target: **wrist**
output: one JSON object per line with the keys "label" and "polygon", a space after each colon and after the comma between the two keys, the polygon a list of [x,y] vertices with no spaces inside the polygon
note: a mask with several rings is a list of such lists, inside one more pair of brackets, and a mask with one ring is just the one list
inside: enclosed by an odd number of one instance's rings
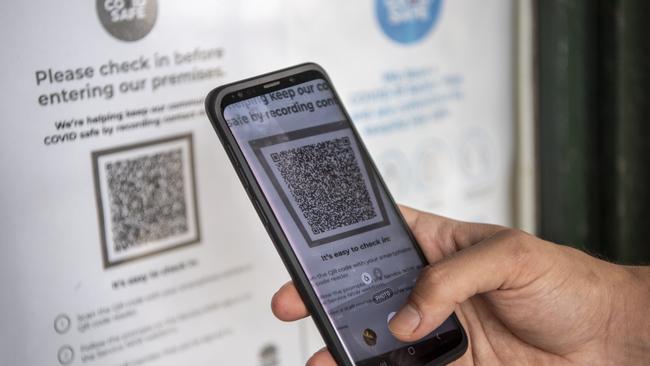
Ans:
{"label": "wrist", "polygon": [[627,274],[624,287],[622,284],[619,288],[626,288],[617,297],[620,305],[617,311],[621,313],[621,317],[620,332],[613,333],[619,335],[623,341],[624,352],[628,355],[628,364],[650,364],[650,267],[644,267],[622,266],[622,268]]}

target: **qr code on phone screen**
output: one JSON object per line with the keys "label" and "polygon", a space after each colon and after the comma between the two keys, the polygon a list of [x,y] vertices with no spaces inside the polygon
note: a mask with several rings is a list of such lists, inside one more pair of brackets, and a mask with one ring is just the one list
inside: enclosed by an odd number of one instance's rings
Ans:
{"label": "qr code on phone screen", "polygon": [[353,134],[347,122],[337,122],[289,132],[252,141],[250,143],[280,197],[284,202],[299,229],[310,246],[316,246],[386,225],[388,221],[375,177],[367,161],[363,159]]}
{"label": "qr code on phone screen", "polygon": [[101,151],[93,153],[97,196],[105,266],[110,266],[198,241],[198,228],[194,190],[191,135],[172,138]]}
{"label": "qr code on phone screen", "polygon": [[318,234],[342,227],[369,220],[377,216],[374,208],[360,168],[350,143],[350,138],[345,136],[334,139],[272,153],[271,158],[289,189],[291,195],[306,219],[313,234]]}

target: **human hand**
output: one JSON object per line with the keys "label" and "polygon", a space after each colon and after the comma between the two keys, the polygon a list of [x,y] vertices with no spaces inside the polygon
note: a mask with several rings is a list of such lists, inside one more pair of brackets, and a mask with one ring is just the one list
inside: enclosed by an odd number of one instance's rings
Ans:
{"label": "human hand", "polygon": [[[390,322],[389,327],[397,339],[413,342],[433,332],[454,310],[467,331],[469,340],[468,352],[457,361],[457,365],[538,364],[567,365],[595,365],[650,364],[650,318],[645,314],[650,308],[650,269],[641,267],[623,267],[600,260],[572,248],[556,245],[519,231],[493,225],[460,222],[402,207],[402,213],[431,265],[424,268],[406,304]],[[290,321],[306,317],[309,313],[292,283],[288,283],[277,292],[272,301],[272,310],[280,320]],[[331,355],[324,349],[315,354],[307,363],[311,366],[336,365]]]}

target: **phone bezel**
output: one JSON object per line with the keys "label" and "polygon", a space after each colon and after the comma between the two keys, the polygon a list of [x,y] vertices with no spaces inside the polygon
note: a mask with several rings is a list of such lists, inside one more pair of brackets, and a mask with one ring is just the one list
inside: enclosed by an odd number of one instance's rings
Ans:
{"label": "phone bezel", "polygon": [[[342,103],[329,77],[322,67],[314,63],[305,63],[221,86],[211,91],[206,98],[205,105],[208,116],[249,197],[262,221],[294,283],[312,316],[320,333],[338,364],[354,366],[355,362],[350,356],[338,336],[299,261],[277,220],[250,167],[222,114],[227,105],[314,79],[314,75],[325,80],[329,84],[330,90],[337,101],[345,117],[350,123],[351,130],[357,140],[359,148],[378,178],[378,183],[385,190],[389,203],[396,211],[402,225],[415,245],[416,251],[424,263],[428,262],[415,238],[411,232],[357,131]],[[456,346],[446,350],[440,357],[432,361],[426,365],[445,364],[458,358],[467,350],[468,342],[466,334],[456,315],[451,314],[461,333],[461,340]],[[302,77],[309,74],[309,78]]]}

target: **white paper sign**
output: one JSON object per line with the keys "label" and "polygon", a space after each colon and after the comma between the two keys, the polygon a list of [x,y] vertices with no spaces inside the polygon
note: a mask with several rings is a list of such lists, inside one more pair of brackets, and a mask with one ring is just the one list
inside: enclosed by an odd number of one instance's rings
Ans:
{"label": "white paper sign", "polygon": [[[286,56],[276,51],[284,46],[282,4],[276,0],[258,4],[227,1],[99,1],[3,3],[0,7],[2,30],[3,57],[1,114],[4,128],[0,153],[5,174],[2,185],[2,242],[5,252],[0,261],[0,284],[3,293],[0,303],[0,365],[169,365],[188,364],[295,365],[302,363],[299,327],[274,320],[268,306],[273,293],[288,277],[204,114],[203,98],[216,85],[286,65]],[[261,63],[256,55],[266,55]]]}

